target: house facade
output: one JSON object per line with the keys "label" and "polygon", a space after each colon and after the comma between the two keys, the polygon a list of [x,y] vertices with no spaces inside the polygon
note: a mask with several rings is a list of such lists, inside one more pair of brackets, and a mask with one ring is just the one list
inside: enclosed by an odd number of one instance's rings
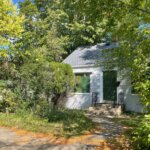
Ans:
{"label": "house facade", "polygon": [[101,51],[101,50],[106,49],[110,49],[114,48],[118,46],[115,42],[109,45],[104,43],[102,43],[94,46],[80,47],[67,57],[63,62],[68,64],[72,67],[75,77],[75,81],[76,85],[74,89],[69,95],[67,99],[66,106],[67,108],[74,109],[85,109],[91,106],[96,103],[105,103],[120,104],[124,104],[125,108],[126,111],[141,112],[143,111],[143,108],[139,100],[139,98],[137,94],[133,93],[132,88],[129,77],[120,78],[119,72],[115,69],[110,71],[105,70],[104,68],[97,65],[97,61],[100,59]]}

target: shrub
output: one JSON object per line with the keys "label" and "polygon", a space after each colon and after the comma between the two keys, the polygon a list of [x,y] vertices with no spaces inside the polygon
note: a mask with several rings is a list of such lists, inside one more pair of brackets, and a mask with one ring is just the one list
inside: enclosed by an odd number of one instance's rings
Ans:
{"label": "shrub", "polygon": [[[23,99],[30,99],[31,105],[36,114],[40,115],[40,111],[42,116],[46,115],[49,108],[49,104],[51,100],[55,106],[58,106],[62,100],[66,97],[67,92],[73,85],[73,73],[71,68],[69,65],[61,63],[42,61],[44,62],[29,62],[23,65],[20,70],[21,77],[20,88],[22,91]],[[43,108],[44,106],[44,112],[42,112]]]}
{"label": "shrub", "polygon": [[16,99],[17,101],[16,97],[16,94],[10,89],[6,86],[8,86],[6,81],[2,80],[0,80],[0,112],[14,112],[16,108],[17,104]]}
{"label": "shrub", "polygon": [[48,101],[45,99],[39,99],[36,104],[34,114],[43,118],[48,116],[50,110],[50,106]]}
{"label": "shrub", "polygon": [[145,116],[145,117],[139,125],[133,132],[133,136],[132,139],[135,146],[135,149],[140,150],[149,150],[150,148],[150,114],[148,115]]}

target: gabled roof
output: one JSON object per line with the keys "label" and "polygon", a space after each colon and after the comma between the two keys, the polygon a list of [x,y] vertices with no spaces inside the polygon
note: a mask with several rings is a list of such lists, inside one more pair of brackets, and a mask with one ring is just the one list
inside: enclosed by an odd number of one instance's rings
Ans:
{"label": "gabled roof", "polygon": [[98,44],[93,46],[80,47],[78,48],[66,58],[63,62],[67,64],[69,64],[73,67],[94,66],[98,60],[99,60],[101,55],[101,51],[104,49],[110,49],[118,47],[118,44],[116,43],[109,44],[103,43]]}

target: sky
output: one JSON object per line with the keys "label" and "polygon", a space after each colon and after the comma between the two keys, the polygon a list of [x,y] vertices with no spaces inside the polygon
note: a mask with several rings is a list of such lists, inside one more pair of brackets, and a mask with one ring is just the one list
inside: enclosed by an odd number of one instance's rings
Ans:
{"label": "sky", "polygon": [[12,0],[14,4],[15,4],[20,1],[24,1],[22,0]]}

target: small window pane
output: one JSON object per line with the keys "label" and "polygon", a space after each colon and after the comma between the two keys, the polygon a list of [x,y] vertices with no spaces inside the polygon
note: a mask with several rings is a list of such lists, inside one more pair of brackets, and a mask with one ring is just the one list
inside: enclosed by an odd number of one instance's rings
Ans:
{"label": "small window pane", "polygon": [[131,94],[137,94],[137,92],[134,86],[135,82],[133,80],[131,83]]}
{"label": "small window pane", "polygon": [[80,93],[89,93],[90,91],[90,75],[88,74],[76,74],[75,77],[75,92]]}

